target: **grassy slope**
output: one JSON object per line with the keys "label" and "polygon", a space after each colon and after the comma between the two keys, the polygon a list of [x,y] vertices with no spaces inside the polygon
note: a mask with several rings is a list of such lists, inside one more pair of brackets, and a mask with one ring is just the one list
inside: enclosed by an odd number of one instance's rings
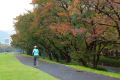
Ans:
{"label": "grassy slope", "polygon": [[37,69],[27,66],[24,65],[19,62],[13,55],[14,54],[10,54],[4,55],[6,54],[0,54],[0,80],[58,80],[53,77],[49,75],[48,74],[41,71]]}

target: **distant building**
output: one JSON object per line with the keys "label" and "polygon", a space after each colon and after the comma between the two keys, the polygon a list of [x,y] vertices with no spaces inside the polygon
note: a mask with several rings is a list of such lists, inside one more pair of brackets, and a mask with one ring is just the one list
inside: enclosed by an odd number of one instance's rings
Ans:
{"label": "distant building", "polygon": [[9,44],[9,39],[5,39],[5,43],[8,44]]}
{"label": "distant building", "polygon": [[11,41],[10,39],[4,39],[4,42],[1,43],[4,44],[10,45]]}

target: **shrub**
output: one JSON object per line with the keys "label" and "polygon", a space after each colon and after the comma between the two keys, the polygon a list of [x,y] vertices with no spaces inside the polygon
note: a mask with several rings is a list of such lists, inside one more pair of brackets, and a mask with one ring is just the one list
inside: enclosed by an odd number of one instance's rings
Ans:
{"label": "shrub", "polygon": [[102,64],[103,62],[104,65],[116,67],[120,67],[120,59],[118,60],[110,58],[109,58],[102,56],[100,59],[100,64]]}

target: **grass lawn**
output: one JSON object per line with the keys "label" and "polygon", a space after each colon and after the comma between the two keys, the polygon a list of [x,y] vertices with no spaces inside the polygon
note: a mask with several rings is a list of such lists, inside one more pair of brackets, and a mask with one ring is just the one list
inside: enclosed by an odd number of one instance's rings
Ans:
{"label": "grass lawn", "polygon": [[[65,66],[71,67],[79,70],[91,72],[95,73],[100,74],[111,77],[120,78],[120,74],[119,73],[109,72],[105,71],[97,70],[90,68],[78,65],[77,65],[73,63],[68,63],[70,64],[65,64]],[[54,60],[53,61],[48,59],[48,58],[43,59],[43,58],[40,57],[39,59],[43,61],[51,63],[59,64],[61,63],[59,63]],[[25,54],[23,55],[25,56],[32,57]]]}
{"label": "grass lawn", "polygon": [[26,66],[18,61],[14,56],[13,54],[0,54],[0,80],[59,80],[51,76],[46,73],[39,70],[38,69],[27,66]]}

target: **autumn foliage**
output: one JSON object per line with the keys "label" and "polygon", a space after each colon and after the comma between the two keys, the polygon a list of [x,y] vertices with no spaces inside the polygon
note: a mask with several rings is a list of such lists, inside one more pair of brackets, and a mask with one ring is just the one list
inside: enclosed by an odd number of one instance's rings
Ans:
{"label": "autumn foliage", "polygon": [[88,63],[90,59],[92,59],[91,63],[92,63],[94,68],[96,68],[99,63],[99,59],[105,48],[108,48],[113,45],[119,44],[120,34],[120,6],[119,0],[32,0],[33,5],[38,5],[34,7],[33,12],[29,12],[23,15],[18,16],[16,19],[15,28],[17,33],[12,36],[12,40],[13,40],[12,44],[14,47],[18,47],[27,51],[27,53],[31,55],[31,51],[34,45],[38,45],[42,53],[43,50],[46,54],[46,57],[48,57],[51,59],[55,59],[58,61],[64,60],[67,62],[71,62],[71,60],[77,59],[78,62],[83,64],[84,66],[88,66],[89,64]]}

